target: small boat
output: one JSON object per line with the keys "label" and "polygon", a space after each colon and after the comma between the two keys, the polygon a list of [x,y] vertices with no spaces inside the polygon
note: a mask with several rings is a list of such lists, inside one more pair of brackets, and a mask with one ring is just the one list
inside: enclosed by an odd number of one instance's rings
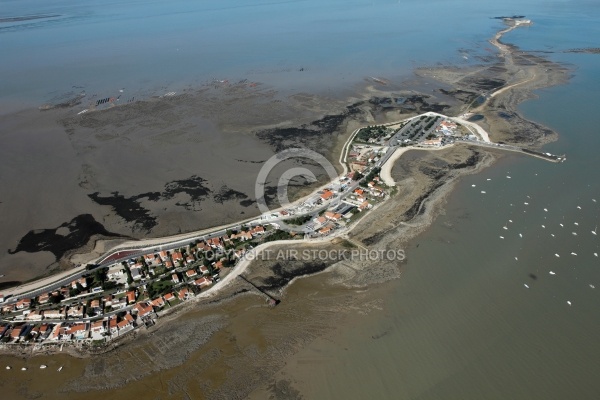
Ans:
{"label": "small boat", "polygon": [[519,258],[515,257],[515,260],[518,261],[518,259]]}
{"label": "small boat", "polygon": [[489,178],[487,178],[487,181],[491,181],[491,179]]}
{"label": "small boat", "polygon": [[529,203],[528,202],[524,202],[524,205],[528,205]]}
{"label": "small boat", "polygon": [[593,202],[596,202],[596,199],[592,199]]}
{"label": "small boat", "polygon": [[593,289],[595,289],[595,286],[593,284],[589,284],[589,287]]}
{"label": "small boat", "polygon": [[594,253],[594,256],[597,257],[598,257],[598,253]]}
{"label": "small boat", "polygon": [[499,239],[504,239],[504,237],[502,236],[498,236],[501,238]]}
{"label": "small boat", "polygon": [[525,289],[526,288],[528,288],[530,287],[526,284],[524,284]]}
{"label": "small boat", "polygon": [[562,223],[558,224],[562,227],[564,227],[564,225]]}
{"label": "small boat", "polygon": [[555,254],[555,255],[558,259],[560,256],[559,254]]}
{"label": "small boat", "polygon": [[511,179],[511,177],[507,175],[506,177],[507,179]]}
{"label": "small boat", "polygon": [[577,233],[576,232],[572,232],[572,235],[577,236]]}
{"label": "small boat", "polygon": [[519,235],[522,239],[523,235],[520,233],[519,234]]}
{"label": "small boat", "polygon": [[470,186],[475,187],[476,187],[476,184],[473,184]]}
{"label": "small boat", "polygon": [[57,371],[60,372],[63,368],[63,366],[60,366]]}
{"label": "small boat", "polygon": [[543,229],[544,228],[545,230],[545,225],[541,225]]}
{"label": "small boat", "polygon": [[570,306],[573,304],[569,301],[567,301],[567,304]]}
{"label": "small boat", "polygon": [[574,222],[574,225],[578,226],[579,224],[576,222]]}
{"label": "small boat", "polygon": [[482,194],[486,194],[486,191],[481,191]]}
{"label": "small boat", "polygon": [[10,366],[6,366],[6,369],[9,370],[12,368]]}
{"label": "small boat", "polygon": [[579,209],[581,209],[581,207],[579,206],[576,207]]}
{"label": "small boat", "polygon": [[577,256],[577,253],[573,252],[571,252],[571,255]]}
{"label": "small boat", "polygon": [[508,220],[511,224],[513,221],[509,219],[510,220]]}
{"label": "small boat", "polygon": [[549,271],[550,276],[551,275],[555,275],[555,272],[551,271]]}
{"label": "small boat", "polygon": [[40,364],[40,369],[44,369],[48,367],[47,366],[42,364],[41,366]]}
{"label": "small boat", "polygon": [[542,209],[546,212],[548,212],[548,210],[546,208]]}
{"label": "small boat", "polygon": [[26,371],[28,369],[26,367],[22,367],[21,369],[22,371]]}

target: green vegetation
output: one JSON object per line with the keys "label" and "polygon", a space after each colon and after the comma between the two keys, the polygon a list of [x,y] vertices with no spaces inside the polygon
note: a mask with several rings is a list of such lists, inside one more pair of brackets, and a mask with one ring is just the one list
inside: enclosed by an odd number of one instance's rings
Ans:
{"label": "green vegetation", "polygon": [[349,248],[356,248],[357,246],[353,243],[347,240],[344,240],[340,243],[342,247]]}
{"label": "green vegetation", "polygon": [[371,171],[365,178],[360,181],[360,185],[364,187],[366,187],[368,184],[370,182],[379,174],[381,169],[378,167],[376,167],[371,170]]}
{"label": "green vegetation", "polygon": [[295,218],[284,220],[285,223],[291,225],[302,225],[311,220],[311,215],[306,215],[304,216],[300,216]]}
{"label": "green vegetation", "polygon": [[389,130],[385,127],[380,125],[378,126],[370,126],[362,129],[358,132],[356,136],[356,140],[362,142],[367,142],[372,139],[376,139],[377,140],[382,138],[389,134]]}
{"label": "green vegetation", "polygon": [[289,232],[281,230],[275,230],[274,232],[265,237],[262,241],[266,243],[267,242],[281,240],[291,239],[292,237]]}
{"label": "green vegetation", "polygon": [[147,289],[149,298],[154,298],[159,295],[163,295],[171,291],[173,284],[172,280],[162,280],[153,282],[147,286]]}

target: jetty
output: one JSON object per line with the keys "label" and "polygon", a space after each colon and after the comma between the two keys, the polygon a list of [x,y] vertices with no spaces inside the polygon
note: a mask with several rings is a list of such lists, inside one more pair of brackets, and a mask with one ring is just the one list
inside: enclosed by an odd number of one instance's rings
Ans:
{"label": "jetty", "polygon": [[253,283],[245,277],[242,275],[238,275],[238,279],[239,278],[244,281],[254,290],[266,297],[266,300],[269,306],[275,306],[280,303],[280,300],[275,298],[263,290],[258,287]]}

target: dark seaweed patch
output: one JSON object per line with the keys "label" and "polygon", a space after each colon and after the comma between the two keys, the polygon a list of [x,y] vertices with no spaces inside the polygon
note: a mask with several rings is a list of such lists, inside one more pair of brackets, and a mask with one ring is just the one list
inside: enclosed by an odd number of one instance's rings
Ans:
{"label": "dark seaweed patch", "polygon": [[272,269],[273,275],[268,277],[264,280],[262,285],[256,285],[259,289],[267,291],[280,289],[284,287],[294,278],[300,276],[312,274],[325,270],[328,266],[326,263],[320,262],[309,262],[291,261],[283,265],[279,263],[273,265]]}
{"label": "dark seaweed patch", "polygon": [[112,207],[116,214],[128,222],[134,222],[137,229],[141,229],[149,231],[157,225],[156,218],[150,215],[150,211],[140,205],[139,199],[147,198],[157,202],[160,194],[155,192],[136,195],[130,197],[126,197],[118,192],[112,192],[110,196],[102,196],[97,192],[88,195],[95,203]]}
{"label": "dark seaweed patch", "polygon": [[254,202],[253,200],[247,199],[248,200],[243,200],[239,202],[240,205],[244,207],[248,207],[255,203]]}
{"label": "dark seaweed patch", "polygon": [[221,204],[226,201],[237,200],[243,200],[249,197],[245,194],[235,190],[223,185],[220,189],[214,196],[215,201]]}
{"label": "dark seaweed patch", "polygon": [[189,178],[181,180],[177,180],[166,184],[163,192],[162,197],[169,200],[179,193],[184,193],[190,196],[191,200],[195,202],[201,201],[212,192],[206,185],[206,180],[198,176],[194,175]]}
{"label": "dark seaweed patch", "polygon": [[358,102],[348,106],[342,113],[334,115],[327,115],[308,124],[304,124],[299,127],[277,128],[263,130],[256,133],[257,137],[267,143],[277,152],[279,152],[291,147],[304,147],[311,148],[315,150],[324,148],[323,146],[330,147],[332,142],[329,136],[337,132],[346,119],[362,112],[359,107],[363,102]]}
{"label": "dark seaweed patch", "polygon": [[[64,223],[56,228],[30,230],[26,235],[22,237],[17,246],[16,249],[7,251],[10,255],[21,251],[33,253],[33,252],[48,251],[54,254],[57,261],[68,251],[79,248],[87,244],[90,239],[93,235],[101,235],[107,237],[122,237],[122,235],[115,234],[106,230],[103,225],[96,221],[91,214],[83,214],[76,217],[69,222]],[[58,234],[57,231],[62,228],[68,228],[68,234],[64,235]]]}

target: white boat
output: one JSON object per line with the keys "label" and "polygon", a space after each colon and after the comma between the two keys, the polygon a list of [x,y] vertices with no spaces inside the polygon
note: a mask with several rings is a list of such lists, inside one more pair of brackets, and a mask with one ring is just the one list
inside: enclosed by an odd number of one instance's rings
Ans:
{"label": "white boat", "polygon": [[572,303],[569,301],[567,301],[567,304],[571,306]]}
{"label": "white boat", "polygon": [[10,366],[6,366],[6,369],[9,370],[12,368]]}
{"label": "white boat", "polygon": [[555,254],[555,255],[558,259],[560,256],[559,254]]}
{"label": "white boat", "polygon": [[550,276],[551,275],[555,275],[555,273],[553,271],[549,271]]}
{"label": "white boat", "polygon": [[572,235],[577,236],[577,233],[576,232],[572,232]]}
{"label": "white boat", "polygon": [[503,229],[507,230],[508,228],[505,226],[503,226]]}
{"label": "white boat", "polygon": [[21,369],[22,371],[26,371],[28,369],[26,367],[22,367]]}
{"label": "white boat", "polygon": [[63,368],[63,366],[60,366],[57,371],[60,372]]}
{"label": "white boat", "polygon": [[526,288],[528,288],[530,287],[526,284],[524,284],[525,289]]}
{"label": "white boat", "polygon": [[589,284],[589,287],[593,289],[595,289],[595,286],[593,284]]}
{"label": "white boat", "polygon": [[523,235],[520,233],[519,234],[519,235],[522,239]]}
{"label": "white boat", "polygon": [[545,225],[541,225],[543,229],[544,228],[545,230]]}
{"label": "white boat", "polygon": [[44,369],[48,367],[47,366],[42,364],[41,366],[40,364],[40,369]]}
{"label": "white boat", "polygon": [[598,253],[594,253],[594,256],[597,257],[598,257]]}
{"label": "white boat", "polygon": [[581,207],[579,206],[576,207],[579,209],[581,209]]}
{"label": "white boat", "polygon": [[528,202],[524,202],[524,205],[528,205],[529,203]]}
{"label": "white boat", "polygon": [[558,224],[562,227],[563,227],[565,226],[561,223]]}
{"label": "white boat", "polygon": [[501,238],[499,239],[504,239],[504,237],[502,236],[498,236]]}
{"label": "white boat", "polygon": [[576,222],[574,222],[574,225],[578,226],[579,224]]}
{"label": "white boat", "polygon": [[571,255],[577,256],[577,253],[573,252],[571,252]]}
{"label": "white boat", "polygon": [[511,179],[511,177],[509,176],[505,176],[509,179]]}
{"label": "white boat", "polygon": [[510,220],[508,220],[511,224],[513,221],[509,219]]}
{"label": "white boat", "polygon": [[481,191],[482,194],[486,194],[486,191]]}

